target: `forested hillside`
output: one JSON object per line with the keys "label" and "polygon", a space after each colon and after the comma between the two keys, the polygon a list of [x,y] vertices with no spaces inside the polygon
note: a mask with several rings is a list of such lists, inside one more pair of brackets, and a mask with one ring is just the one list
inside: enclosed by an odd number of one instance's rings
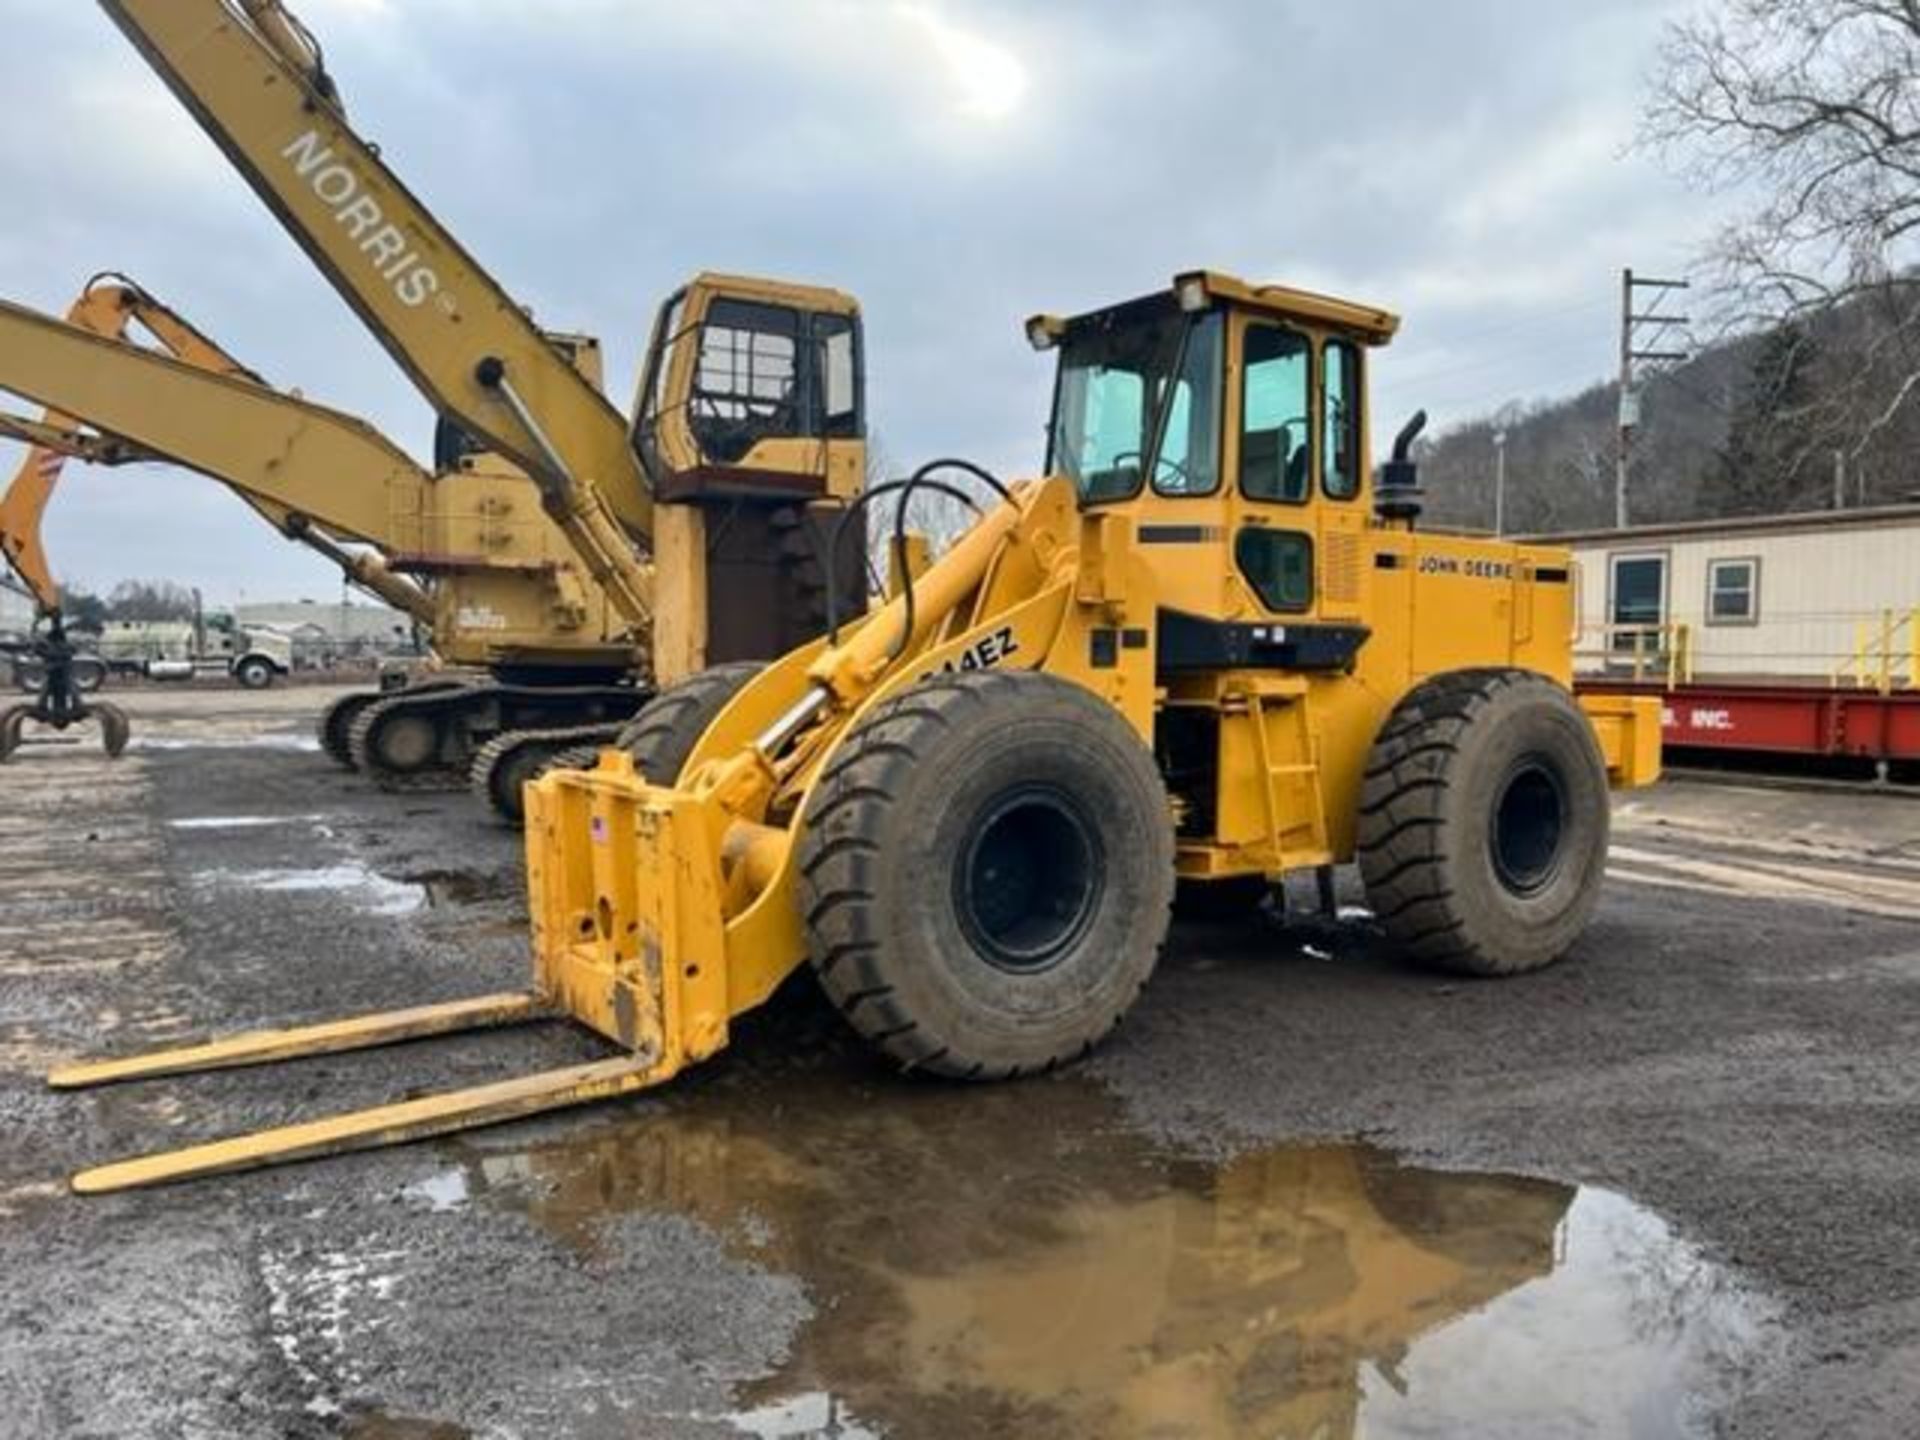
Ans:
{"label": "forested hillside", "polygon": [[[1683,365],[1641,376],[1641,423],[1633,442],[1629,517],[1636,522],[1820,509],[1835,505],[1836,456],[1848,506],[1904,500],[1920,491],[1920,315],[1909,289],[1884,286],[1833,308],[1704,347]],[[1619,387],[1608,382],[1567,398],[1523,402],[1439,434],[1425,448],[1422,475],[1429,492],[1428,513],[1438,523],[1487,528],[1494,522],[1495,430],[1507,431],[1507,529],[1519,532],[1555,531],[1612,524]]]}

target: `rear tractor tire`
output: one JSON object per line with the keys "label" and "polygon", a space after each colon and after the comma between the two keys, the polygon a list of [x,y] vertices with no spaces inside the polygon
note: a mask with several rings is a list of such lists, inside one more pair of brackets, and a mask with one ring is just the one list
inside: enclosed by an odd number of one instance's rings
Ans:
{"label": "rear tractor tire", "polygon": [[1412,690],[1393,711],[1372,748],[1362,791],[1357,843],[1359,865],[1371,906],[1392,944],[1420,964],[1459,974],[1502,977],[1539,969],[1562,957],[1586,927],[1603,881],[1610,823],[1609,795],[1603,758],[1588,722],[1564,687],[1532,671],[1500,669],[1453,672],[1432,678]]}
{"label": "rear tractor tire", "polygon": [[1034,672],[979,672],[927,679],[879,706],[847,735],[809,797],[799,842],[800,892],[812,968],[831,999],[861,1035],[905,1068],[968,1079],[1001,1079],[1049,1069],[1091,1051],[1132,1006],[1154,968],[1167,929],[1174,882],[1172,811],[1150,751],[1115,710],[1071,682]]}

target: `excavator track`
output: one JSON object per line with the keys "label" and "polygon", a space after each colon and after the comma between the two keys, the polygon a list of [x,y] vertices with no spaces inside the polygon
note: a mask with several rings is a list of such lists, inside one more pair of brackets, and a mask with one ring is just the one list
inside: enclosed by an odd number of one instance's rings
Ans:
{"label": "excavator track", "polygon": [[482,747],[495,738],[515,732],[565,730],[585,726],[617,728],[649,698],[651,692],[626,685],[544,686],[494,682],[398,693],[363,707],[349,729],[349,749],[355,766],[389,791],[447,791],[464,786]]}
{"label": "excavator track", "polygon": [[617,742],[626,727],[624,722],[609,722],[556,729],[506,731],[481,747],[476,754],[468,775],[470,790],[501,822],[518,828],[523,822],[521,786],[558,763],[573,768],[590,768],[602,747]]}
{"label": "excavator track", "polygon": [[483,682],[471,676],[435,675],[412,681],[398,689],[356,690],[338,698],[326,708],[316,726],[317,734],[324,752],[344,769],[356,768],[351,746],[351,729],[357,718],[371,704],[400,695],[409,695],[449,689]]}

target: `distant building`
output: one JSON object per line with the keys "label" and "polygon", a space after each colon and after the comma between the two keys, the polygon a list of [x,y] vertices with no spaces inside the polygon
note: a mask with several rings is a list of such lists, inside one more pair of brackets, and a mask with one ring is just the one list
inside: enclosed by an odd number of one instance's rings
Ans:
{"label": "distant building", "polygon": [[236,607],[236,617],[242,626],[268,626],[291,635],[303,656],[324,651],[334,653],[384,653],[411,648],[413,641],[413,626],[407,615],[382,604],[301,601],[248,603]]}
{"label": "distant building", "polygon": [[1575,667],[1584,674],[1620,674],[1638,665],[1707,678],[1856,684],[1887,674],[1895,685],[1920,687],[1920,504],[1896,504],[1847,510],[1681,522],[1535,537],[1573,550],[1579,634]]}

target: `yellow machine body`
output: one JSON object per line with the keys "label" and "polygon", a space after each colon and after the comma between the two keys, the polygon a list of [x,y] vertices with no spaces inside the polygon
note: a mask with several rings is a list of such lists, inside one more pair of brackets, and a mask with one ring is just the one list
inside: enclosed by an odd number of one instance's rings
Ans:
{"label": "yellow machine body", "polygon": [[[1373,513],[1363,405],[1365,349],[1391,337],[1392,316],[1320,297],[1204,273],[1180,277],[1165,303],[1198,287],[1223,324],[1222,474],[1242,473],[1244,363],[1254,330],[1280,328],[1311,348],[1314,406],[1325,412],[1324,358],[1331,343],[1350,362],[1350,493],[1334,500],[1318,482],[1296,500],[1252,499],[1241,484],[1218,484],[1207,495],[1143,492],[1117,503],[1083,504],[1065,476],[1025,484],[919,577],[912,633],[900,598],[865,619],[843,645],[792,654],[746,686],[701,740],[674,788],[650,785],[617,753],[592,772],[547,775],[529,793],[527,838],[537,980],[564,1008],[611,1039],[677,1065],[720,1049],[729,1019],[759,1004],[807,957],[793,859],[809,790],[862,717],[923,678],[947,669],[1035,669],[1068,679],[1112,705],[1150,748],[1187,713],[1203,715],[1214,756],[1209,826],[1178,841],[1177,870],[1192,879],[1279,875],[1351,860],[1367,754],[1391,709],[1426,676],[1476,667],[1515,667],[1570,685],[1573,611],[1568,552],[1382,523]],[[1613,784],[1643,786],[1659,774],[1658,706],[1612,696],[1582,700]],[[1272,606],[1234,555],[1247,532],[1289,536],[1311,565],[1294,605]],[[1183,664],[1161,652],[1169,645],[1294,647],[1299,665]],[[1327,475],[1326,425],[1309,426],[1307,471]],[[815,702],[803,728],[781,736],[781,718]]]}
{"label": "yellow machine body", "polygon": [[[815,793],[896,743],[873,721],[889,703],[971,672],[1039,672],[1153,756],[1175,824],[1174,869],[1201,885],[1320,869],[1355,857],[1366,770],[1390,717],[1432,678],[1510,673],[1550,700],[1561,736],[1571,731],[1602,810],[1606,787],[1649,784],[1659,770],[1658,705],[1631,698],[1573,703],[1567,696],[1574,620],[1567,552],[1415,528],[1404,432],[1377,488],[1367,445],[1365,357],[1395,331],[1392,315],[1320,296],[1194,271],[1157,294],[1068,321],[1036,316],[1027,332],[1040,347],[1149,344],[1167,365],[1128,391],[1124,364],[1061,364],[1048,477],[1015,484],[936,560],[900,556],[912,581],[838,634],[791,651],[744,682],[693,743],[673,784],[651,783],[625,751],[607,750],[594,770],[549,772],[525,792],[534,980],[527,994],[343,1022],[68,1070],[53,1079],[71,1085],[356,1047],[505,1018],[565,1016],[607,1037],[622,1054],[602,1063],[136,1161],[78,1177],[82,1189],[116,1188],[432,1133],[655,1085],[726,1046],[730,1025],[811,958],[799,867]],[[881,854],[871,832],[823,831],[813,861],[845,842]],[[1156,948],[1164,914],[1139,914],[1136,924]]]}
{"label": "yellow machine body", "polygon": [[[638,667],[668,681],[718,661],[779,653],[818,626],[822,606],[795,545],[819,546],[818,510],[837,511],[865,473],[858,306],[840,292],[733,277],[698,277],[663,314],[656,341],[672,362],[649,360],[648,412],[665,419],[653,462],[640,453],[645,414],[625,418],[600,390],[597,356],[546,332],[388,167],[380,149],[355,131],[316,41],[280,0],[99,0],[104,10],[435,409],[484,461],[434,468],[457,472],[443,501],[391,505],[379,522],[405,566],[440,583],[450,565],[473,577],[465,595],[438,597],[435,636],[443,655],[488,664]],[[120,364],[88,387],[55,335],[21,322],[39,318],[10,306],[0,329],[0,385],[152,452],[240,485],[261,477],[202,464],[199,426],[227,424],[233,411],[213,389]],[[113,425],[143,386],[183,399],[191,402],[178,419],[149,412],[150,435]],[[110,393],[113,413],[90,414],[65,396]],[[360,455],[374,465],[362,491],[381,492],[385,455]],[[241,425],[273,426],[256,412]]]}
{"label": "yellow machine body", "polygon": [[[358,581],[427,624],[443,662],[476,667],[561,665],[619,670],[646,666],[658,628],[684,665],[704,666],[710,625],[729,626],[741,645],[774,648],[758,607],[711,614],[704,529],[668,523],[684,507],[661,506],[658,564],[644,560],[593,491],[554,496],[514,462],[442,423],[438,471],[428,471],[358,418],[274,390],[172,310],[130,282],[91,285],[63,321],[0,301],[0,387],[48,406],[41,420],[0,413],[0,434],[33,445],[0,505],[0,548],[37,593],[54,585],[39,530],[63,460],[108,464],[169,461],[227,483],[282,533],[320,550]],[[857,342],[859,306],[841,291],[744,277],[700,274],[673,296],[677,330],[654,337],[656,350],[683,358],[649,394],[685,431],[672,462],[713,487],[740,468],[806,496],[830,475],[865,465],[861,435],[807,442],[774,435],[738,452],[739,466],[719,462],[702,450],[684,416],[733,402],[695,367],[703,349],[730,351],[742,343],[733,331],[709,331],[713,307],[749,302],[760,315],[786,313],[795,327],[831,324]],[[547,342],[597,387],[601,376],[600,346],[589,336],[552,334]],[[670,573],[678,600],[656,614],[653,594],[662,567]],[[160,350],[132,345],[126,331],[135,322],[162,345]]]}

